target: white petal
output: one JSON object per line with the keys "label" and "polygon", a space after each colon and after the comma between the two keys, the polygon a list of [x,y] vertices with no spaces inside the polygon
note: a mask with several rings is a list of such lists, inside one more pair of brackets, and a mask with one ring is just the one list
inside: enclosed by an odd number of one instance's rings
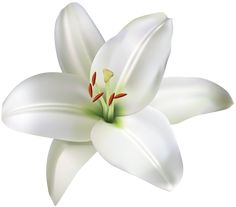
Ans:
{"label": "white petal", "polygon": [[122,127],[120,127],[101,121],[96,124],[92,129],[91,138],[95,148],[100,153],[103,158],[113,165],[150,183],[166,190],[170,190],[178,183],[182,176],[183,169],[181,156],[176,142],[167,119],[159,112],[148,107],[134,115],[124,117]]}
{"label": "white petal", "polygon": [[93,156],[96,151],[93,146],[90,142],[82,143],[77,143],[69,142],[54,140],[52,143],[48,156],[47,167],[47,178],[48,190],[51,197],[55,205],[56,205],[62,196],[80,168]]}
{"label": "white petal", "polygon": [[81,84],[80,78],[74,75],[58,73],[46,73],[44,74],[36,75],[24,81],[20,84],[12,91],[3,104],[3,109],[2,118],[5,124],[9,127],[17,130],[36,135],[71,141],[89,141],[90,131],[97,119],[91,115],[89,116],[85,108],[89,106],[89,97],[85,84]]}
{"label": "white petal", "polygon": [[225,109],[231,106],[233,103],[232,99],[227,91],[218,85],[210,81],[199,78],[186,78],[174,77],[172,78],[164,78],[159,91],[157,95],[151,105],[159,110],[166,115],[171,123],[177,123],[194,116],[201,114],[213,112]]}
{"label": "white petal", "polygon": [[74,73],[80,74],[84,78],[87,80],[89,79],[89,73],[92,62],[99,48],[104,44],[104,40],[100,33],[91,19],[83,7],[76,3],[71,3],[64,8],[59,15],[56,22],[55,29],[55,39],[57,54],[60,65],[63,72]]}
{"label": "white petal", "polygon": [[112,90],[116,90],[118,92],[124,92],[128,94],[125,98],[120,99],[119,103],[123,106],[124,110],[120,115],[133,113],[138,111],[147,105],[154,98],[159,87],[170,52],[172,32],[172,21],[163,14],[162,13],[158,13],[138,18],[133,21],[123,28],[119,34],[104,44],[98,52],[93,62],[91,74],[97,70],[98,84],[103,85],[102,69],[107,68],[114,72],[114,76],[110,83]]}

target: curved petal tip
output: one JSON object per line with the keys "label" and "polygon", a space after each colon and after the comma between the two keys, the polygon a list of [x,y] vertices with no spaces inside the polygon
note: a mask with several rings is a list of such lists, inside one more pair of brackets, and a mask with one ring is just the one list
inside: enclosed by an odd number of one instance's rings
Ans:
{"label": "curved petal tip", "polygon": [[114,166],[120,169],[144,180],[153,185],[165,190],[170,191],[178,184],[182,177],[183,173],[183,165],[182,160],[178,146],[168,122],[166,118],[159,112],[149,107],[148,107],[140,112],[130,116],[126,116],[122,118],[124,125],[123,127],[117,127],[102,121],[98,122],[93,128],[91,134],[91,139],[95,148],[105,160]]}
{"label": "curved petal tip", "polygon": [[178,123],[194,116],[218,111],[226,109],[233,105],[233,100],[229,93],[223,88],[217,84],[211,81],[200,78],[170,77],[172,78],[164,78],[161,84],[160,90],[159,90],[157,95],[151,104],[151,106],[159,110],[166,115],[166,116],[172,124]]}
{"label": "curved petal tip", "polygon": [[96,151],[90,142],[84,143],[67,142],[63,141],[55,140],[52,143],[48,156],[47,167],[47,177],[48,191],[51,198],[55,206],[58,203],[68,187],[76,174],[85,163],[93,156]]}

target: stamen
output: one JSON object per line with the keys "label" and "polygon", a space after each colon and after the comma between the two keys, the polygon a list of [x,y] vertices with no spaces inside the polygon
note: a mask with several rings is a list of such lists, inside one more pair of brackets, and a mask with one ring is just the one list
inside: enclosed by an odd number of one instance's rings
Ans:
{"label": "stamen", "polygon": [[113,76],[113,72],[112,71],[108,69],[104,69],[103,71],[104,81],[106,83],[110,82],[109,81]]}
{"label": "stamen", "polygon": [[127,95],[126,93],[120,93],[116,95],[115,94],[114,99],[117,99],[123,97]]}
{"label": "stamen", "polygon": [[92,85],[94,86],[96,82],[96,73],[95,71],[92,77]]}
{"label": "stamen", "polygon": [[94,97],[93,102],[95,102],[96,101],[103,96],[104,93],[103,92],[98,94]]}
{"label": "stamen", "polygon": [[109,107],[111,105],[115,96],[115,93],[113,93],[110,97],[108,103]]}
{"label": "stamen", "polygon": [[93,97],[93,90],[91,82],[88,87],[88,91],[91,98]]}
{"label": "stamen", "polygon": [[105,121],[109,123],[113,123],[116,118],[116,106],[115,99],[118,99],[126,96],[129,94],[123,92],[119,93],[116,94],[115,92],[111,93],[110,88],[111,90],[110,84],[110,80],[114,75],[112,71],[108,69],[104,68],[103,71],[103,75],[105,86],[106,87],[101,87],[100,85],[96,83],[97,75],[96,71],[93,73],[88,86],[88,91],[92,102],[95,102],[99,100],[101,109],[101,113],[100,114],[100,109],[98,115],[102,117]]}

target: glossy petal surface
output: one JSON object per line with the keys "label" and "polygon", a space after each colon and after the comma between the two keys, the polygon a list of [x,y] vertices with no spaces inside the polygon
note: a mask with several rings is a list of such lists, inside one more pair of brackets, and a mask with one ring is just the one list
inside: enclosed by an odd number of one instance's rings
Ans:
{"label": "glossy petal surface", "polygon": [[163,14],[161,13],[154,14],[145,16],[135,19],[122,29],[119,34],[104,44],[98,52],[93,62],[91,74],[97,71],[98,83],[102,87],[104,84],[103,76],[102,72],[104,68],[107,68],[114,72],[114,76],[110,81],[111,92],[124,92],[128,94],[126,97],[119,100],[119,104],[123,110],[118,112],[121,115],[131,114],[140,110],[146,106],[155,96],[160,84],[170,52],[172,32],[172,21]]}
{"label": "glossy petal surface", "polygon": [[202,114],[213,112],[225,109],[231,106],[233,103],[232,99],[227,91],[218,85],[210,81],[204,79],[198,78],[190,78],[175,77],[171,78],[164,78],[160,88],[157,95],[151,104],[155,108],[159,110],[166,115],[171,123],[178,123],[182,121],[197,115]]}
{"label": "glossy petal surface", "polygon": [[44,74],[36,75],[22,82],[12,91],[3,104],[3,109],[2,118],[4,123],[9,127],[17,130],[36,135],[50,137],[63,140],[72,141],[89,141],[90,131],[97,119],[95,116],[91,116],[87,111],[90,101],[87,89],[84,84],[79,84],[82,83],[79,77],[71,74],[53,73],[46,73]]}
{"label": "glossy petal surface", "polygon": [[93,156],[96,151],[90,142],[78,143],[61,141],[57,140],[53,140],[48,156],[47,167],[47,178],[48,190],[51,197],[54,203],[57,204],[60,199],[73,179],[80,168]]}
{"label": "glossy petal surface", "polygon": [[63,72],[80,74],[79,75],[88,81],[91,64],[99,48],[104,44],[104,40],[97,28],[83,7],[76,3],[71,3],[64,8],[60,13],[57,19],[55,27],[55,41],[57,54],[60,65]]}
{"label": "glossy petal surface", "polygon": [[124,126],[120,127],[101,121],[96,124],[92,130],[91,139],[96,149],[101,155],[106,160],[113,165],[148,182],[163,189],[170,190],[178,183],[182,176],[183,170],[182,161],[179,149],[167,119],[159,112],[149,107],[148,107],[138,113],[130,116],[122,117],[123,125]]}

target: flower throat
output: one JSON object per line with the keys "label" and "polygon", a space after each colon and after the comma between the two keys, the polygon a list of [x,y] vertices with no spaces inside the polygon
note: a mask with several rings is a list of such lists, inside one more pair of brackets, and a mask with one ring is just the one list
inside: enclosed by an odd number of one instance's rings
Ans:
{"label": "flower throat", "polygon": [[113,76],[114,75],[112,71],[108,69],[104,69],[103,71],[103,75],[105,86],[105,91],[100,90],[96,83],[96,72],[94,72],[92,76],[91,81],[88,86],[88,92],[92,102],[94,103],[98,101],[100,102],[102,109],[102,115],[104,120],[109,123],[113,123],[115,120],[115,104],[116,100],[126,96],[128,94],[124,93],[120,93],[116,94],[115,92],[110,93],[110,81]]}

